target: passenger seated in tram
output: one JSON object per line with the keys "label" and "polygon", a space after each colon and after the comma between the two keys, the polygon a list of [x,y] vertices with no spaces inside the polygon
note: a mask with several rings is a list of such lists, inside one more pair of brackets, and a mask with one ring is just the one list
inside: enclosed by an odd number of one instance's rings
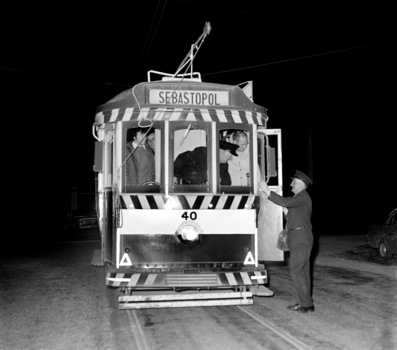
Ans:
{"label": "passenger seated in tram", "polygon": [[138,185],[143,184],[146,182],[150,182],[155,181],[155,160],[153,151],[146,146],[146,136],[147,128],[132,128],[127,130],[127,156],[128,157],[126,164],[126,185]]}
{"label": "passenger seated in tram", "polygon": [[[197,147],[192,151],[186,151],[178,155],[174,163],[174,184],[194,184],[198,185],[207,183],[208,179],[207,164],[207,147]],[[239,154],[236,153],[237,145],[224,141],[219,141],[220,180],[220,185],[231,185],[231,180],[228,168],[228,161]]]}

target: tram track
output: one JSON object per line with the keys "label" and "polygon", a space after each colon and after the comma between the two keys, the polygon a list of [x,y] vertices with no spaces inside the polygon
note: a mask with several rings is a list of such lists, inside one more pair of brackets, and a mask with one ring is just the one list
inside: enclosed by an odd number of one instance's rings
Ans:
{"label": "tram track", "polygon": [[137,311],[135,310],[127,310],[126,312],[129,321],[129,325],[133,335],[136,345],[136,349],[139,350],[150,350],[151,348],[148,344],[145,334],[142,328],[138,318]]}
{"label": "tram track", "polygon": [[[244,306],[235,306],[236,309],[243,313],[263,328],[263,333],[267,334],[267,339],[271,344],[269,348],[278,349],[312,350],[313,348],[279,327],[265,319],[262,316],[251,309]],[[126,310],[129,322],[129,326],[136,345],[136,350],[150,350],[152,349],[150,345],[146,334],[142,327],[142,323],[139,318],[139,310]],[[179,340],[175,339],[176,343]]]}
{"label": "tram track", "polygon": [[246,307],[236,306],[236,308],[250,317],[275,334],[281,338],[293,347],[293,348],[301,350],[311,350],[313,348],[302,342],[297,338],[286,332],[280,328],[268,321],[263,319],[263,317],[258,314],[250,309]]}

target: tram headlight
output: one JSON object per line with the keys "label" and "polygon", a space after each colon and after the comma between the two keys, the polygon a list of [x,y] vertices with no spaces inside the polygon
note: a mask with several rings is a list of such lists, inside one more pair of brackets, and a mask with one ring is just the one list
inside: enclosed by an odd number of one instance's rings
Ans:
{"label": "tram headlight", "polygon": [[193,241],[197,240],[199,235],[197,229],[193,226],[185,226],[181,231],[181,235],[184,240],[189,241]]}
{"label": "tram headlight", "polygon": [[196,223],[191,221],[187,221],[187,222],[182,223],[178,228],[177,232],[185,242],[193,242],[197,240],[198,240],[201,230],[200,226]]}

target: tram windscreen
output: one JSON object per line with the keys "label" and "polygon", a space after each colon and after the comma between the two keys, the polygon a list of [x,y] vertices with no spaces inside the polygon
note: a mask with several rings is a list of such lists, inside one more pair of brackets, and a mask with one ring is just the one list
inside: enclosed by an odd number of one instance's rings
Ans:
{"label": "tram windscreen", "polygon": [[125,149],[123,166],[124,172],[124,190],[127,192],[159,192],[161,180],[161,130],[155,127],[147,128],[136,126],[135,126],[126,129],[125,139],[126,145]]}
{"label": "tram windscreen", "polygon": [[252,179],[251,156],[252,158],[250,147],[250,133],[248,130],[232,129],[220,130],[220,139],[233,144],[239,146],[236,151],[237,156],[233,156],[228,162],[228,171],[230,175],[231,181],[231,186],[247,187],[251,185]]}
{"label": "tram windscreen", "polygon": [[173,145],[174,155],[174,176],[173,180],[174,184],[183,185],[206,185],[208,182],[208,166],[207,143],[207,131],[203,129],[195,128],[190,123],[187,127],[174,130]]}

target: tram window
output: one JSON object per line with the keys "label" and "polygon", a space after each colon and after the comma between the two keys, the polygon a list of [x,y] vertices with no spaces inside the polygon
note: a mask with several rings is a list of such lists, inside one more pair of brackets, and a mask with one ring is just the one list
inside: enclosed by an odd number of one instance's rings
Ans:
{"label": "tram window", "polygon": [[251,186],[251,177],[252,172],[251,165],[251,158],[249,142],[250,138],[250,132],[245,130],[234,129],[230,129],[226,130],[222,130],[220,133],[220,139],[237,145],[240,147],[235,152],[239,155],[234,157],[228,161],[228,171],[230,175],[231,179],[231,186]]}
{"label": "tram window", "polygon": [[124,190],[127,192],[159,192],[161,180],[161,130],[153,127],[150,129],[141,127],[134,125],[134,127],[127,128],[125,132],[125,139],[124,170]]}
{"label": "tram window", "polygon": [[[203,185],[208,186],[209,173],[208,172],[208,159],[207,130],[206,130],[190,124],[174,130],[173,137],[173,154],[174,158],[173,171],[173,185],[197,185],[201,187]],[[203,191],[203,188],[197,188],[197,191]]]}
{"label": "tram window", "polygon": [[265,177],[266,175],[266,144],[264,135],[258,135],[257,141],[258,145],[258,160],[259,168],[262,174],[264,174]]}
{"label": "tram window", "polygon": [[268,181],[268,185],[276,186],[278,183],[277,156],[278,152],[277,135],[269,135],[266,137],[263,135],[258,135],[258,159],[263,176],[266,181]]}
{"label": "tram window", "polygon": [[104,179],[104,183],[105,187],[111,187],[114,175],[112,170],[113,158],[113,149],[114,145],[113,138],[113,130],[109,129],[107,129],[106,131],[105,129],[104,157],[105,161],[103,165],[104,173],[103,171]]}

